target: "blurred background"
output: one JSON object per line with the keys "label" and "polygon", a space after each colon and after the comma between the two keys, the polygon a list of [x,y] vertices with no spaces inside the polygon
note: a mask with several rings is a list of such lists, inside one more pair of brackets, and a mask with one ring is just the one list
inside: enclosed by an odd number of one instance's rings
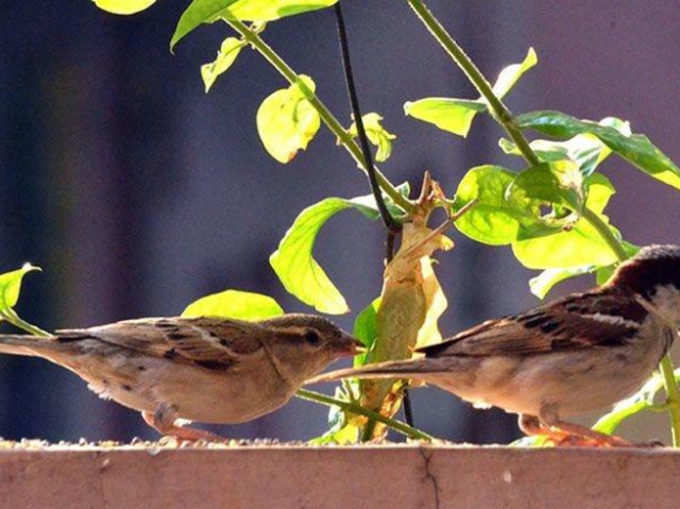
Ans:
{"label": "blurred background", "polygon": [[[44,329],[94,325],[132,317],[175,315],[197,297],[233,287],[273,295],[287,311],[311,311],[283,290],[267,260],[300,209],[328,196],[350,197],[368,193],[367,180],[324,127],[306,151],[285,167],[267,156],[256,134],[255,111],[264,97],[287,84],[256,52],[244,50],[231,70],[205,95],[199,65],[213,60],[221,42],[230,33],[225,24],[203,25],[179,44],[173,57],[168,50],[169,39],[186,2],[161,1],[131,18],[106,14],[87,0],[75,2],[18,2],[0,20],[0,272],[14,270],[27,260],[45,269],[26,277],[17,312]],[[525,75],[506,101],[514,112],[554,108],[589,120],[614,115],[630,121],[634,132],[643,132],[674,161],[680,161],[676,122],[680,115],[680,5],[676,2],[523,1],[429,0],[429,6],[492,81],[505,65],[521,61],[530,45],[537,49],[540,64]],[[521,160],[505,158],[495,146],[503,131],[487,116],[478,116],[466,141],[403,115],[403,102],[427,96],[477,97],[476,93],[403,2],[343,0],[362,110],[381,112],[386,128],[398,135],[392,157],[380,167],[396,184],[408,179],[415,189],[428,169],[450,195],[468,168],[482,163],[500,163],[519,170]],[[9,439],[34,436],[51,440],[156,438],[137,413],[98,398],[74,375],[41,359],[0,357],[0,436]],[[486,247],[453,232],[457,247],[436,266],[450,305],[439,326],[446,336],[485,319],[520,311],[539,302],[528,291],[527,279],[535,274],[518,265],[508,248]],[[336,320],[351,331],[354,316],[380,292],[384,236],[380,225],[350,210],[332,218],[320,234],[315,255],[348,300],[352,313]],[[295,70],[314,76],[319,96],[345,124],[350,124],[332,8],[271,23],[263,36]],[[680,195],[612,156],[603,168],[619,190],[607,210],[614,224],[634,243],[679,242]],[[508,442],[519,435],[514,416],[497,410],[477,411],[447,393],[432,388],[412,391],[416,425],[437,436],[480,443]],[[327,408],[296,400],[279,411],[247,424],[211,428],[229,437],[307,439],[325,431]],[[627,436],[656,437],[668,442],[665,417],[637,419]],[[592,286],[592,279],[585,277],[554,289],[553,296]]]}

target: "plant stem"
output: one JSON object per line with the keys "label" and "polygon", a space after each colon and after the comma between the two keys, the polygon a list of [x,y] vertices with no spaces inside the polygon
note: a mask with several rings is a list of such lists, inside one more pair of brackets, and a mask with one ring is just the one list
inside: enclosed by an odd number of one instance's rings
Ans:
{"label": "plant stem", "polygon": [[503,126],[507,133],[514,142],[528,163],[532,166],[539,165],[540,161],[530,147],[528,142],[514,122],[511,112],[505,105],[500,98],[495,95],[490,84],[474,63],[424,4],[422,0],[407,0],[413,10],[435,38],[446,51],[475,87],[486,102],[493,117]]}
{"label": "plant stem", "polygon": [[378,421],[384,424],[398,432],[403,434],[410,438],[427,441],[431,441],[436,440],[432,436],[397,420],[391,419],[371,410],[350,402],[342,401],[327,395],[303,389],[299,389],[295,395],[299,398],[312,401],[330,406],[337,406],[348,412],[365,416],[374,421]]}
{"label": "plant stem", "polygon": [[[235,30],[255,49],[290,83],[298,86],[312,106],[316,109],[324,123],[339,140],[359,165],[366,171],[367,165],[360,148],[338,120],[318,97],[299,78],[296,72],[253,30],[237,19],[224,17],[224,21]],[[385,176],[376,168],[376,178],[380,187],[396,204],[409,213],[414,210],[414,206],[408,199],[401,195]]]}
{"label": "plant stem", "polygon": [[13,325],[33,335],[46,337],[52,335],[46,331],[45,331],[40,328],[29,323],[20,318],[16,312],[13,309],[10,308],[0,311],[0,317],[6,320]]}
{"label": "plant stem", "polygon": [[616,256],[619,262],[625,261],[628,257],[620,241],[615,236],[607,224],[602,221],[598,215],[591,210],[584,206],[581,212],[581,216],[597,231],[600,236],[606,243]]}
{"label": "plant stem", "polygon": [[676,380],[675,381],[674,371],[670,354],[667,354],[662,360],[660,364],[660,369],[663,376],[664,386],[667,396],[668,411],[670,419],[672,442],[673,447],[680,448],[680,394]]}

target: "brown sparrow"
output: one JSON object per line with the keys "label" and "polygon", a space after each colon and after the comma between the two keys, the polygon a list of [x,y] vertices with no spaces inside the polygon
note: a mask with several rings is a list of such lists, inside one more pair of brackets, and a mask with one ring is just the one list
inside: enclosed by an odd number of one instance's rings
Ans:
{"label": "brown sparrow", "polygon": [[213,423],[241,423],[273,411],[286,403],[306,379],[323,370],[327,364],[341,357],[354,355],[360,343],[323,317],[300,314],[290,314],[254,323],[220,318],[149,318],[123,321],[84,329],[62,330],[47,338],[25,335],[0,335],[0,353],[42,357],[74,372],[88,383],[89,388],[104,398],[110,398],[123,405],[141,411],[144,420],[162,434],[172,435],[182,440],[222,439],[206,431],[178,426],[174,421],[184,419]]}
{"label": "brown sparrow", "polygon": [[528,435],[545,434],[558,443],[577,443],[603,445],[630,445],[625,441],[567,422],[563,418],[608,406],[635,392],[650,375],[671,346],[680,325],[680,247],[673,245],[655,245],[644,248],[634,257],[621,265],[607,284],[583,293],[575,293],[517,315],[487,321],[434,345],[417,350],[424,358],[388,362],[331,372],[312,379],[308,383],[351,377],[368,378],[412,378],[436,385],[478,405],[498,407],[519,414],[520,428]]}

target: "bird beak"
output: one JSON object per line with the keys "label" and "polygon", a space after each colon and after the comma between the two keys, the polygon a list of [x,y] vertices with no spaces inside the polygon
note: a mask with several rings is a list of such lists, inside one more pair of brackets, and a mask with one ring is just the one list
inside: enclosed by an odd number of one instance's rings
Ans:
{"label": "bird beak", "polygon": [[344,334],[345,344],[349,345],[347,350],[345,350],[347,356],[354,356],[366,352],[366,347],[359,340],[348,334]]}

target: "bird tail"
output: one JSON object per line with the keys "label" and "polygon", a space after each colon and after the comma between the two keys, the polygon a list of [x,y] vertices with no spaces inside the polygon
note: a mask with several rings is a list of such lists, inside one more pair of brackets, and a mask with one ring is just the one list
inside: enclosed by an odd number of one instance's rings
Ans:
{"label": "bird tail", "polygon": [[51,342],[45,338],[25,334],[23,335],[0,335],[0,354],[4,354],[30,356],[40,356],[39,351],[47,349],[45,347]]}
{"label": "bird tail", "polygon": [[422,359],[414,359],[395,361],[390,361],[379,363],[371,364],[358,368],[351,368],[336,370],[313,377],[305,382],[306,385],[316,383],[333,381],[341,379],[354,377],[359,378],[421,378],[429,373],[436,373],[444,370],[430,359]]}

